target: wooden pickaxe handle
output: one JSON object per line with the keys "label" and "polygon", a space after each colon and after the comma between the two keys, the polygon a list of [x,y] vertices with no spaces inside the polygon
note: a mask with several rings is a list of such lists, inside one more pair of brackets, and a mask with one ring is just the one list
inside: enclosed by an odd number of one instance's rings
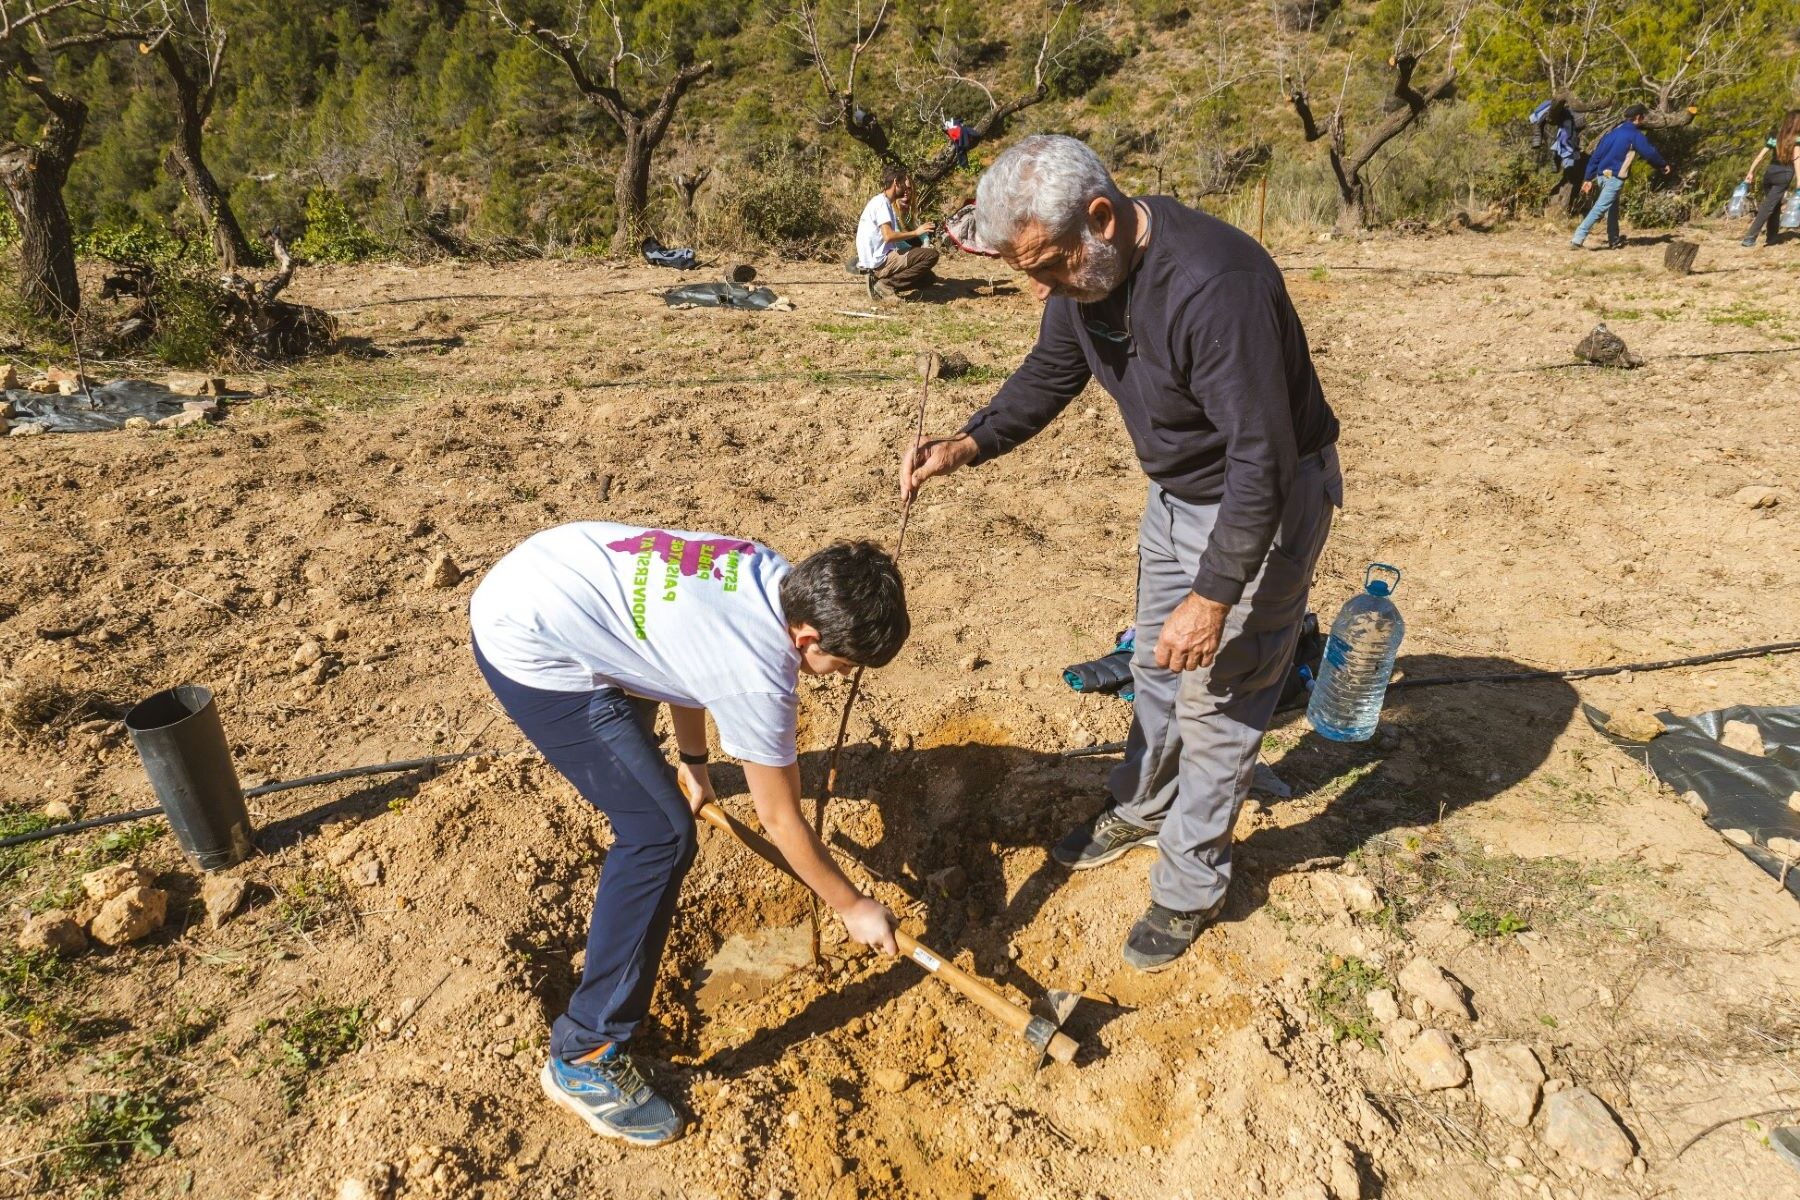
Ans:
{"label": "wooden pickaxe handle", "polygon": [[[1060,1063],[1070,1063],[1079,1049],[1077,1041],[1055,1029],[1052,1023],[1017,1005],[983,980],[961,968],[897,927],[894,931],[899,949],[912,961],[990,1013],[997,1020]],[[734,837],[754,853],[793,878],[799,879],[773,845],[710,801],[700,807],[699,818]]]}

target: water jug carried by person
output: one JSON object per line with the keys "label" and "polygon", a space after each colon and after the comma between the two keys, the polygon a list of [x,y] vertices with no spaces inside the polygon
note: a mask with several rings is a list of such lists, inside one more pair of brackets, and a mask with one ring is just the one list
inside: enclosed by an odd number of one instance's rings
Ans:
{"label": "water jug carried by person", "polygon": [[1402,574],[1393,566],[1374,562],[1366,569],[1364,591],[1346,603],[1333,623],[1307,709],[1308,720],[1319,734],[1334,741],[1355,742],[1368,740],[1376,731],[1384,698],[1404,632],[1404,620],[1390,597]]}
{"label": "water jug carried by person", "polygon": [[1750,191],[1750,185],[1748,181],[1740,181],[1732,193],[1728,203],[1726,212],[1727,216],[1733,219],[1740,219],[1748,215],[1750,207],[1749,195]]}
{"label": "water jug carried by person", "polygon": [[1786,229],[1800,228],[1800,188],[1790,193],[1781,211],[1779,220],[1781,228]]}

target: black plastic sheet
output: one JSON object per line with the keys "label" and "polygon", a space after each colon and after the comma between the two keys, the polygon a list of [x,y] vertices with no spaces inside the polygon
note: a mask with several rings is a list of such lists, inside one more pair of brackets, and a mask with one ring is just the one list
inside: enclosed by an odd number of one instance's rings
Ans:
{"label": "black plastic sheet", "polygon": [[704,307],[720,307],[759,310],[767,309],[780,298],[775,292],[765,287],[750,288],[730,282],[714,282],[684,285],[663,292],[663,298],[669,306],[690,305]]}
{"label": "black plastic sheet", "polygon": [[[1655,714],[1667,732],[1645,743],[1622,738],[1605,730],[1609,715],[1585,704],[1582,709],[1595,728],[1615,746],[1647,767],[1657,779],[1680,794],[1696,793],[1707,807],[1706,823],[1716,830],[1743,830],[1753,840],[1748,844],[1733,843],[1744,854],[1800,898],[1800,867],[1769,848],[1770,838],[1800,839],[1800,812],[1789,806],[1789,798],[1800,792],[1800,707],[1732,706],[1690,717],[1678,717],[1664,711]],[[1720,740],[1726,723],[1735,721],[1748,723],[1759,729],[1765,753],[1761,756],[1727,747]]]}
{"label": "black plastic sheet", "polygon": [[20,389],[9,389],[3,394],[17,409],[14,423],[35,423],[43,426],[46,432],[93,432],[119,429],[130,417],[142,417],[153,422],[181,413],[186,403],[202,401],[208,398],[177,394],[162,385],[142,380],[120,379],[91,387],[88,394],[78,392],[72,395],[42,394]]}

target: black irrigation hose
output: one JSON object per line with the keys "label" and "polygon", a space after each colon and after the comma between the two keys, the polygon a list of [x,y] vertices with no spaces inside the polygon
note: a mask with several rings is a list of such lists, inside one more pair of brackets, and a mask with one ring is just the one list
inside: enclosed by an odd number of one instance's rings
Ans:
{"label": "black irrigation hose", "polygon": [[[354,767],[285,781],[276,781],[245,790],[244,797],[250,798],[305,787],[321,785],[356,777],[396,773],[444,765],[477,756],[473,753],[460,753]],[[68,823],[0,839],[0,849],[58,837],[94,828],[161,816],[164,811],[159,807],[152,807]]]}
{"label": "black irrigation hose", "polygon": [[[1397,679],[1389,684],[1389,690],[1457,684],[1482,684],[1556,680],[1577,680],[1633,672],[1647,672],[1750,658],[1800,652],[1800,641],[1786,641],[1676,659],[1565,670],[1536,670],[1468,676],[1441,676]],[[1062,751],[1063,758],[1078,758],[1121,752],[1126,744],[1120,741]]]}

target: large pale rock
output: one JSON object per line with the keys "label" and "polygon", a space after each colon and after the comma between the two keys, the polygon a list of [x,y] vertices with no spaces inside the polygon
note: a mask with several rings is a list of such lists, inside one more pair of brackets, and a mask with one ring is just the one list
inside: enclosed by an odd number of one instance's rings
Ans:
{"label": "large pale rock", "polygon": [[202,883],[201,894],[210,928],[218,929],[241,910],[247,897],[248,885],[244,879],[226,875],[209,875]]}
{"label": "large pale rock", "polygon": [[1396,997],[1390,989],[1380,988],[1368,992],[1364,1000],[1371,1015],[1379,1025],[1385,1027],[1394,1023],[1401,1016]]}
{"label": "large pale rock", "polygon": [[1571,1087],[1550,1094],[1545,1101],[1545,1143],[1569,1161],[1585,1169],[1609,1175],[1618,1175],[1631,1163],[1634,1153],[1630,1139],[1606,1105],[1585,1087]]}
{"label": "large pale rock", "polygon": [[1427,1029],[1419,1035],[1401,1055],[1401,1059],[1423,1088],[1430,1090],[1441,1090],[1459,1086],[1469,1078],[1469,1068],[1450,1035],[1441,1030]]}
{"label": "large pale rock", "polygon": [[167,911],[167,894],[159,889],[148,887],[133,887],[107,901],[90,923],[89,933],[96,941],[115,948],[143,938],[163,925]]}
{"label": "large pale rock", "polygon": [[1726,721],[1720,736],[1720,743],[1726,747],[1740,752],[1758,757],[1764,756],[1765,750],[1760,729],[1751,722],[1735,721]]}
{"label": "large pale rock", "polygon": [[88,945],[87,938],[81,927],[68,912],[58,909],[49,909],[27,920],[18,940],[19,949],[26,952],[45,953],[61,957],[72,957],[85,951]]}
{"label": "large pale rock", "polygon": [[85,894],[94,901],[103,903],[133,888],[150,886],[154,881],[152,875],[147,871],[131,863],[121,863],[98,869],[83,876],[81,883]]}
{"label": "large pale rock", "polygon": [[1425,958],[1416,958],[1399,973],[1398,982],[1405,992],[1423,1001],[1438,1015],[1459,1017],[1464,1020],[1474,1020],[1474,1014],[1468,999],[1467,989],[1449,973]]}
{"label": "large pale rock", "polygon": [[13,423],[8,431],[8,436],[14,438],[25,438],[43,435],[46,431],[43,425],[35,422]]}
{"label": "large pale rock", "polygon": [[1637,742],[1648,742],[1666,733],[1667,729],[1657,717],[1647,709],[1638,707],[1623,710],[1613,715],[1604,726],[1606,731],[1618,737]]}
{"label": "large pale rock", "polygon": [[1528,1127],[1537,1107],[1545,1074],[1535,1055],[1528,1047],[1516,1043],[1472,1049],[1466,1056],[1472,1075],[1472,1087],[1477,1100],[1501,1118],[1518,1127]]}

